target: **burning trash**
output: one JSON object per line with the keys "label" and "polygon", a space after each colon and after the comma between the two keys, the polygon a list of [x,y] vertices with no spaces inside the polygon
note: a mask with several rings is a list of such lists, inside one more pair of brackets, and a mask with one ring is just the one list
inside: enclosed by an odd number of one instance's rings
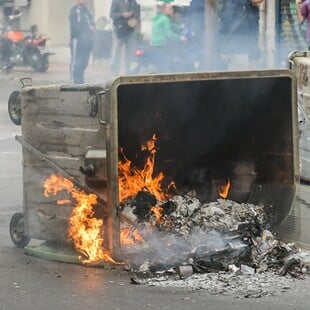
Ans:
{"label": "burning trash", "polygon": [[[144,247],[141,248],[141,243],[136,243],[135,247],[136,251],[135,255],[129,255],[129,266],[134,275],[131,279],[132,283],[154,286],[172,286],[190,290],[207,290],[212,294],[231,294],[248,297],[258,297],[274,295],[289,289],[294,283],[294,279],[302,279],[310,274],[310,253],[301,250],[293,244],[287,244],[277,239],[268,229],[268,212],[272,212],[272,208],[267,211],[265,207],[246,204],[241,204],[228,200],[221,199],[207,204],[200,204],[197,199],[186,196],[178,196],[166,202],[168,206],[171,202],[176,206],[167,212],[163,211],[161,220],[150,228],[149,223],[141,222],[137,226],[145,241]],[[145,251],[141,256],[141,249]],[[141,220],[136,217],[137,223]]]}
{"label": "burning trash", "polygon": [[[268,229],[270,225],[268,213],[272,214],[272,207],[267,211],[265,207],[248,204],[240,204],[229,200],[219,199],[215,202],[205,204],[200,202],[195,198],[186,195],[184,196],[176,196],[168,200],[165,205],[175,205],[166,211],[162,206],[162,217],[158,222],[151,208],[149,212],[151,220],[147,222],[135,215],[133,210],[129,215],[130,207],[125,206],[123,210],[131,220],[137,222],[137,229],[145,242],[142,246],[149,264],[149,270],[156,271],[188,264],[192,266],[195,272],[229,271],[231,265],[248,265],[256,272],[269,269],[279,269],[284,268],[282,272],[287,273],[296,273],[296,264],[291,264],[288,268],[284,269],[285,261],[289,255],[296,253],[297,248],[289,246],[276,239]],[[141,244],[136,243],[136,251],[141,250]],[[135,204],[133,209],[138,208]],[[294,271],[289,268],[293,267]]]}

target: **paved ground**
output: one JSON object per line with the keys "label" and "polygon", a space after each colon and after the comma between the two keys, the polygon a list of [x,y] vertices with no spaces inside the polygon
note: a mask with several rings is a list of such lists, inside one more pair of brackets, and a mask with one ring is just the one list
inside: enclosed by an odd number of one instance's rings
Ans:
{"label": "paved ground", "polygon": [[[46,73],[36,73],[29,67],[17,67],[13,68],[11,72],[7,74],[0,72],[0,80],[14,81],[14,80],[18,81],[21,77],[31,77],[36,84],[43,83],[69,83],[69,72],[70,56],[70,52],[69,48],[65,47],[55,47],[50,50],[56,53],[50,57],[50,66]],[[92,58],[88,67],[85,72],[85,82],[88,83],[102,83],[102,82],[112,78],[112,74],[110,70],[110,63],[111,59],[92,60]]]}
{"label": "paved ground", "polygon": [[[13,68],[10,74],[0,73],[0,80],[17,81],[21,78],[26,77],[31,77],[34,83],[37,84],[43,83],[46,84],[55,83],[59,83],[68,84],[70,79],[69,74],[69,65],[64,63],[54,63],[52,62],[47,72],[45,73],[38,73],[34,72],[28,67],[19,67]],[[85,83],[101,83],[106,81],[112,78],[112,75],[109,69],[109,62],[96,62],[89,65],[85,73]]]}

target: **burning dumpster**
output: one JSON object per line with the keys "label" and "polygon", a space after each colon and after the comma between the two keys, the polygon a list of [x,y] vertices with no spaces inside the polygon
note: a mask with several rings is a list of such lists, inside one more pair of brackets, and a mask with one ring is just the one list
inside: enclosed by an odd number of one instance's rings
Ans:
{"label": "burning dumpster", "polygon": [[[20,93],[22,135],[16,137],[23,149],[23,184],[24,198],[23,213],[13,216],[11,223],[11,234],[13,242],[18,246],[26,246],[31,238],[71,245],[89,261],[113,260],[122,256],[122,238],[127,229],[121,229],[121,223],[126,223],[127,228],[135,225],[127,214],[121,211],[121,203],[132,196],[143,206],[137,211],[142,219],[154,205],[156,200],[188,193],[207,203],[222,198],[240,203],[273,206],[272,224],[275,229],[286,219],[291,210],[295,196],[298,177],[298,144],[296,90],[295,76],[288,70],[197,73],[191,74],[135,76],[120,77],[107,84],[70,86],[66,85],[36,86],[25,86]],[[135,241],[141,236],[135,235]]]}

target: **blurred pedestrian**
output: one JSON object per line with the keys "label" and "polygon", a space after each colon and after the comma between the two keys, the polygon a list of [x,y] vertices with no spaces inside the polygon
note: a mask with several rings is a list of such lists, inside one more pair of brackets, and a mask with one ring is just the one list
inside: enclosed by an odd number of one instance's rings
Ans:
{"label": "blurred pedestrian", "polygon": [[94,22],[93,16],[90,12],[87,7],[87,0],[78,0],[76,5],[71,8],[69,17],[70,25],[70,40],[71,56],[70,73],[70,77],[71,83],[78,84],[84,83],[84,74],[89,62],[90,55],[94,42],[95,23]]}
{"label": "blurred pedestrian", "polygon": [[205,39],[205,1],[203,0],[191,0],[191,2],[188,8],[186,15],[186,23],[189,28],[194,32],[196,36],[198,41],[202,41],[202,43]]}
{"label": "blurred pedestrian", "polygon": [[[120,71],[120,66],[124,60],[125,66],[125,72],[126,74],[130,73],[130,67],[133,59],[136,40],[136,29],[138,29],[140,24],[140,5],[134,0],[112,0],[110,12],[110,16],[113,22],[115,36],[116,42],[114,50],[114,54],[111,68],[113,72],[118,74]],[[125,50],[125,57],[123,60],[122,54]]]}
{"label": "blurred pedestrian", "polygon": [[1,33],[0,36],[0,53],[1,69],[3,72],[8,73],[13,66],[12,62],[11,64],[11,59],[12,43],[5,35]]}
{"label": "blurred pedestrian", "polygon": [[186,13],[186,25],[193,34],[193,39],[190,45],[190,50],[192,55],[195,55],[200,64],[200,69],[205,68],[205,56],[206,50],[205,39],[206,35],[205,32],[206,28],[205,21],[205,0],[191,0],[191,2]]}
{"label": "blurred pedestrian", "polygon": [[164,72],[169,72],[173,71],[172,65],[173,57],[173,53],[177,51],[175,51],[175,43],[186,40],[186,38],[179,33],[176,32],[175,26],[172,25],[171,17],[174,13],[174,9],[172,5],[169,0],[157,6],[157,12],[152,22],[151,43],[152,48],[155,56],[152,58],[156,58],[156,65],[161,73]]}
{"label": "blurred pedestrian", "polygon": [[307,31],[306,29],[305,39],[307,43],[309,51],[310,49],[310,0],[296,0],[296,6],[297,18],[300,25],[302,25],[306,20],[307,26]]}
{"label": "blurred pedestrian", "polygon": [[247,57],[246,64],[242,64],[242,66],[251,67],[257,67],[257,62],[261,56],[261,51],[258,44],[259,28],[259,9],[258,5],[264,2],[264,0],[226,0],[223,4],[220,14],[219,33],[218,31],[219,46],[221,57],[226,66],[235,65],[237,64],[231,64],[233,56],[240,55],[246,55]]}

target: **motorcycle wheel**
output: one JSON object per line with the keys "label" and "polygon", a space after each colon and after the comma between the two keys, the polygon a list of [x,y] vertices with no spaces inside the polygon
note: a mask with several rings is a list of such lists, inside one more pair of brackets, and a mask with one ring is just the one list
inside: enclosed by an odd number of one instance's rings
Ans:
{"label": "motorcycle wheel", "polygon": [[18,248],[22,248],[26,247],[29,243],[31,239],[27,236],[25,235],[24,228],[24,216],[22,213],[18,212],[12,216],[10,223],[10,236],[12,241]]}
{"label": "motorcycle wheel", "polygon": [[32,68],[37,72],[43,73],[46,72],[49,67],[49,59],[48,55],[44,54],[43,56],[39,51],[37,51],[33,53],[32,58]]}
{"label": "motorcycle wheel", "polygon": [[21,95],[20,91],[13,91],[9,97],[8,102],[8,111],[10,118],[15,125],[21,125]]}

